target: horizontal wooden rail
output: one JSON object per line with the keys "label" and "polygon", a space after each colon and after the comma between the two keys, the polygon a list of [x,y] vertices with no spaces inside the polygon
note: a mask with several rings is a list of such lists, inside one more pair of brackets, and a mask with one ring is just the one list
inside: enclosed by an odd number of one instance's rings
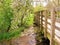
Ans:
{"label": "horizontal wooden rail", "polygon": [[[57,20],[55,26],[55,40],[56,38],[57,42],[60,42],[60,32],[59,34],[60,30],[60,24]],[[48,18],[47,23],[47,29],[48,27],[47,31],[51,36],[51,19]],[[45,29],[45,19],[43,17],[43,26]]]}
{"label": "horizontal wooden rail", "polygon": [[[60,31],[60,23],[58,21],[57,23],[56,21],[55,28]],[[51,25],[51,21],[47,21],[47,24]],[[42,21],[45,22],[45,20]],[[50,19],[49,18],[49,20],[50,20]],[[44,23],[43,22],[43,24],[44,24]],[[58,27],[58,25],[59,25],[59,26]]]}
{"label": "horizontal wooden rail", "polygon": [[[44,28],[44,37],[47,37],[47,35],[50,35],[50,45],[54,45],[55,44],[55,42],[57,40],[57,41],[59,44],[58,45],[60,45],[60,19],[59,18],[58,19],[56,18],[56,12],[55,12],[55,8],[53,8],[51,10],[49,10],[49,12],[48,12],[48,10],[43,10],[43,11],[40,11],[36,14],[41,16],[38,16],[35,19],[37,19],[38,22],[38,19],[39,19],[39,25],[41,29],[40,30]],[[51,14],[51,17],[50,16],[48,17],[47,13]],[[49,12],[50,12],[50,13]],[[39,18],[38,17],[39,17]],[[37,18],[38,18],[38,19]],[[38,24],[38,23],[37,24]],[[43,26],[43,27],[42,26]],[[56,40],[55,39],[56,39]]]}
{"label": "horizontal wooden rail", "polygon": [[[55,30],[57,30],[60,31],[60,28],[59,27],[55,26]],[[47,23],[47,25],[49,25],[48,28],[50,28],[51,29],[51,27],[50,27],[51,25],[50,23]],[[44,26],[45,24],[43,23]],[[44,22],[44,21],[43,21]]]}
{"label": "horizontal wooden rail", "polygon": [[[57,27],[55,24],[55,28],[60,31],[60,27]],[[51,25],[50,21],[49,23],[48,21],[47,24]],[[43,25],[45,21],[46,20],[43,20]]]}
{"label": "horizontal wooden rail", "polygon": [[[57,42],[60,42],[60,37],[59,36],[55,34],[55,38]],[[51,36],[51,29],[49,27],[47,30],[47,34],[48,32]],[[44,27],[45,29],[45,26]]]}
{"label": "horizontal wooden rail", "polygon": [[[56,22],[60,23],[60,18],[58,18],[57,17]],[[45,17],[43,17],[43,20],[45,20]],[[50,18],[49,16],[48,20],[52,19]]]}

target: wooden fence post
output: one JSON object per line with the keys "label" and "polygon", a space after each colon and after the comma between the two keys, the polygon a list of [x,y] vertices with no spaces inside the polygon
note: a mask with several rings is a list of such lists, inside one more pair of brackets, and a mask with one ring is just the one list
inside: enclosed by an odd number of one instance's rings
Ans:
{"label": "wooden fence post", "polygon": [[40,20],[40,29],[43,33],[43,22],[42,24],[43,20],[43,11],[41,11]]}
{"label": "wooden fence post", "polygon": [[45,21],[45,26],[44,33],[44,37],[47,37],[47,11],[45,9],[44,13]]}
{"label": "wooden fence post", "polygon": [[51,11],[51,36],[50,45],[55,45],[54,41],[55,37],[55,19],[56,21],[55,16],[55,12],[53,8]]}

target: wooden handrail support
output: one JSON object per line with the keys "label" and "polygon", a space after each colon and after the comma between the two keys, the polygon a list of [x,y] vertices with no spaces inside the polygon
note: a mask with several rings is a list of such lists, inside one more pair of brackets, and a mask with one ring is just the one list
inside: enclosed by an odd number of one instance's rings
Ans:
{"label": "wooden handrail support", "polygon": [[[50,37],[50,45],[55,45],[55,40],[54,39],[58,39],[59,38],[60,39],[60,36],[56,35],[56,33],[55,30],[57,30],[60,31],[60,26],[57,26],[57,24],[60,24],[60,21],[57,21],[57,19],[56,19],[56,13],[55,13],[55,10],[53,9],[51,10],[51,17],[49,18],[47,16],[46,12],[44,12],[44,17],[43,17],[43,26],[45,30],[44,30],[44,36],[47,37],[47,34],[50,33],[50,35],[51,37]],[[50,32],[48,32],[48,30],[49,29],[47,25],[50,25],[52,27],[50,28]],[[56,40],[58,44],[58,45],[60,45],[60,41],[59,40]],[[47,32],[48,32],[48,33]],[[57,37],[57,38],[56,37]]]}
{"label": "wooden handrail support", "polygon": [[54,41],[55,35],[55,25],[56,17],[55,19],[56,13],[55,15],[55,10],[56,9],[52,8],[51,13],[51,34],[50,45],[55,45]]}
{"label": "wooden handrail support", "polygon": [[44,33],[44,37],[47,37],[47,10],[44,10],[43,14],[45,18],[45,26]]}

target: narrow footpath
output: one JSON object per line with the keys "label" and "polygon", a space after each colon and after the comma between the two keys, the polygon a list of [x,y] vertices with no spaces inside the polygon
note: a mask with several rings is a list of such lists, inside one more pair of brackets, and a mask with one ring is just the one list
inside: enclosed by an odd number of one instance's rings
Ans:
{"label": "narrow footpath", "polygon": [[21,36],[22,37],[18,37],[18,38],[13,40],[12,43],[12,45],[36,45],[35,34],[34,33],[34,29],[35,28],[31,27],[25,30],[24,31]]}

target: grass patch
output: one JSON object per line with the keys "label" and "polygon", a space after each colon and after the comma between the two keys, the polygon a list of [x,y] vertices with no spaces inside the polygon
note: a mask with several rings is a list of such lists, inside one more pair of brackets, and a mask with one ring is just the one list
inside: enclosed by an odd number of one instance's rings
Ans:
{"label": "grass patch", "polygon": [[25,29],[25,27],[21,27],[19,28],[18,28],[9,32],[4,33],[0,33],[0,41],[4,40],[8,40],[18,36],[22,33],[19,32],[23,32],[21,31]]}

